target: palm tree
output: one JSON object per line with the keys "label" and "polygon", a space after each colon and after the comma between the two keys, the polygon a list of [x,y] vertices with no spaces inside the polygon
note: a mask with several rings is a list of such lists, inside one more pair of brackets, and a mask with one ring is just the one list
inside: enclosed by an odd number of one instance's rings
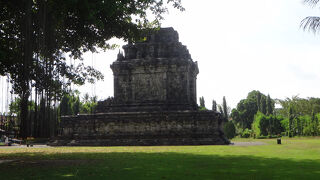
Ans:
{"label": "palm tree", "polygon": [[[311,31],[315,33],[319,31],[320,29],[320,17],[316,16],[309,16],[305,18],[301,21],[300,27],[301,26],[304,30],[308,30]],[[317,4],[318,4],[320,0],[304,0],[304,4],[305,3],[313,7],[317,6]]]}

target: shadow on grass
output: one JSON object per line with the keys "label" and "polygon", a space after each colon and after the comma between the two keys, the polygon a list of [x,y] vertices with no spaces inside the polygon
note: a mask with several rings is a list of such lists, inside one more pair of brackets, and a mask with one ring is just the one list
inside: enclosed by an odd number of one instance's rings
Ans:
{"label": "shadow on grass", "polygon": [[1,179],[131,179],[184,179],[279,179],[319,179],[320,175],[320,160],[309,160],[299,161],[270,158],[265,158],[250,156],[228,156],[206,155],[167,152],[163,153],[121,152],[103,153],[81,153],[59,154],[48,154],[38,153],[36,154],[20,153],[13,154],[13,157],[29,157],[12,162],[0,164],[0,175]]}

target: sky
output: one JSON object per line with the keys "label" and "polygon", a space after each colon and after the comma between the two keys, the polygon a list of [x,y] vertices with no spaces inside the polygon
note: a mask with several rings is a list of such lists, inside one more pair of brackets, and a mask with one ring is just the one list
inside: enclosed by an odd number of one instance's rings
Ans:
{"label": "sky", "polygon": [[300,28],[300,22],[304,17],[320,15],[320,8],[312,8],[303,4],[301,0],[249,0],[209,1],[200,0],[196,2],[185,1],[186,12],[182,13],[174,12],[164,21],[163,25],[172,26],[180,33],[180,41],[188,47],[194,61],[198,61],[200,72],[198,76],[198,97],[204,96],[207,108],[211,108],[211,102],[214,98],[218,103],[222,103],[222,97],[225,96],[230,107],[234,108],[240,100],[245,98],[250,91],[257,90],[272,97],[281,99],[298,95],[302,97],[319,97],[320,87],[320,62],[318,52],[320,45],[319,37]]}
{"label": "sky", "polygon": [[[320,36],[300,29],[300,21],[307,16],[320,16],[320,7],[313,8],[304,4],[302,0],[230,0],[226,1],[206,0],[200,0],[194,1],[182,0],[182,5],[187,9],[183,12],[170,8],[162,23],[162,27],[173,27],[179,34],[180,42],[188,48],[193,60],[198,62],[199,72],[197,79],[197,98],[203,96],[205,100],[207,109],[211,109],[213,98],[218,104],[222,103],[223,96],[225,96],[229,107],[234,108],[241,99],[245,99],[248,93],[253,90],[257,90],[274,98],[282,99],[298,95],[303,98],[310,97],[319,97],[320,87],[320,58],[318,52],[320,45]],[[96,95],[101,100],[113,95],[113,75],[109,65],[117,58],[118,49],[97,54],[88,53],[84,54],[85,63],[93,66],[104,74],[105,79],[93,85],[87,85],[80,87],[72,87],[81,91],[82,95],[87,92],[91,95]],[[116,43],[122,46],[125,42],[113,38],[110,43]],[[2,108],[4,103],[0,103],[0,112]]]}

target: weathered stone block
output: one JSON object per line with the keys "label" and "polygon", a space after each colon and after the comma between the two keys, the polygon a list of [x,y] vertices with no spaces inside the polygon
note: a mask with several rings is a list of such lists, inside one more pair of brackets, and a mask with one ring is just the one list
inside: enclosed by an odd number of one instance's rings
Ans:
{"label": "weathered stone block", "polygon": [[52,145],[72,145],[76,146],[91,145],[115,146],[120,145],[190,145],[213,144],[227,144],[228,140],[224,138],[223,133],[220,129],[220,125],[218,119],[220,119],[220,114],[210,111],[176,111],[172,112],[128,112],[124,113],[120,112],[112,112],[93,115],[65,116],[62,122],[62,133],[57,143]]}

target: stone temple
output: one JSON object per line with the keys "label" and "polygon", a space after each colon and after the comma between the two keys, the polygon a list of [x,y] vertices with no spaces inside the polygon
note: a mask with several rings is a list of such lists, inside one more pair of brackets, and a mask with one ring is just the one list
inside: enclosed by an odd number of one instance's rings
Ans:
{"label": "stone temple", "polygon": [[63,116],[61,122],[61,132],[59,136],[51,145],[108,145],[112,146],[121,145],[199,145],[222,144],[229,144],[229,140],[225,138],[221,128],[221,117],[219,113],[211,111],[199,111],[197,103],[196,83],[197,75],[199,72],[197,62],[193,61],[187,48],[179,40],[178,33],[172,28],[161,28],[160,30],[147,36],[145,41],[141,42],[131,43],[123,46],[124,54],[119,52],[117,59],[111,66],[114,76],[114,97],[98,103],[97,112],[91,115]]}

